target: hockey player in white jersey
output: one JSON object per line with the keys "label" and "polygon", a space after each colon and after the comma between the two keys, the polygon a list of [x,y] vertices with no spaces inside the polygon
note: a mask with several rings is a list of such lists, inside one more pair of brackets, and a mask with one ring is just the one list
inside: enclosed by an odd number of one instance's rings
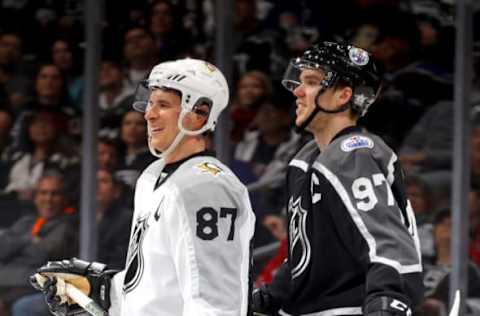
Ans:
{"label": "hockey player in white jersey", "polygon": [[160,158],[144,170],[137,182],[135,196],[135,208],[126,266],[122,272],[111,271],[104,265],[75,259],[49,263],[39,269],[39,273],[51,275],[50,279],[42,286],[34,282],[34,286],[44,291],[51,311],[58,315],[73,315],[79,311],[79,305],[65,303],[65,297],[56,296],[56,276],[76,275],[89,281],[91,289],[89,296],[111,316],[247,316],[249,293],[250,240],[253,235],[255,218],[251,208],[247,190],[229,169],[207,151],[205,133],[213,129],[222,110],[227,106],[229,97],[228,86],[223,74],[214,66],[201,60],[183,59],[157,65],[152,70],[147,81],[138,88],[134,108],[145,113],[148,126],[148,143],[152,154]]}
{"label": "hockey player in white jersey", "polygon": [[380,90],[381,74],[368,52],[354,46],[329,42],[323,42],[305,51],[303,56],[292,60],[283,80],[284,86],[296,96],[296,126],[313,134],[314,140],[304,146],[289,164],[287,172],[289,257],[287,262],[280,268],[270,286],[256,290],[253,295],[253,310],[267,315],[324,316],[355,315],[378,316],[411,316],[415,307],[423,297],[421,257],[415,219],[410,203],[406,197],[402,170],[396,155],[378,136],[365,132],[356,122],[375,100]]}

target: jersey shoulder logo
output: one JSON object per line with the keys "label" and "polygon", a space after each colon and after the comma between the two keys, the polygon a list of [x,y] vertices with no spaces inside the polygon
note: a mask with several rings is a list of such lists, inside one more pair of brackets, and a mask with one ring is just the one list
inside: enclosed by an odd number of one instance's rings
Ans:
{"label": "jersey shoulder logo", "polygon": [[215,175],[217,175],[223,171],[221,168],[214,164],[209,162],[205,162],[195,166],[203,173],[209,173]]}
{"label": "jersey shoulder logo", "polygon": [[360,135],[354,135],[342,141],[341,145],[341,149],[345,152],[349,152],[355,150],[355,149],[366,148],[373,148],[374,144],[373,140],[368,137]]}
{"label": "jersey shoulder logo", "polygon": [[301,275],[309,265],[311,256],[311,248],[306,229],[307,217],[308,212],[301,207],[301,197],[294,201],[292,196],[288,205],[290,216],[289,227],[290,249],[290,255],[293,260],[293,268],[291,271],[292,279],[294,279]]}
{"label": "jersey shoulder logo", "polygon": [[139,283],[143,274],[144,268],[144,257],[142,251],[142,246],[144,238],[148,229],[148,222],[149,214],[142,217],[137,218],[130,241],[128,251],[127,257],[126,272],[124,280],[123,290],[125,294],[133,290]]}

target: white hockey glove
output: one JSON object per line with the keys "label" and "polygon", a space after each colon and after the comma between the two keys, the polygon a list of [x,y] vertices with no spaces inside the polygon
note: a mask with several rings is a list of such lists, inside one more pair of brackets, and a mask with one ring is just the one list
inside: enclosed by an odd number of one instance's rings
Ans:
{"label": "white hockey glove", "polygon": [[379,296],[373,298],[366,303],[363,309],[363,314],[366,316],[412,316],[412,311],[408,303],[402,301],[395,298],[390,297],[386,296]]}
{"label": "white hockey glove", "polygon": [[43,292],[51,312],[55,315],[60,316],[75,315],[79,313],[84,312],[82,308],[70,299],[65,292],[65,283],[72,284],[95,302],[104,310],[106,316],[110,303],[109,293],[110,289],[110,281],[114,274],[118,272],[117,270],[108,270],[106,265],[98,262],[89,262],[73,258],[70,260],[57,261],[49,262],[38,269],[37,273],[49,279],[42,284],[35,275],[30,278],[30,282],[33,287]]}

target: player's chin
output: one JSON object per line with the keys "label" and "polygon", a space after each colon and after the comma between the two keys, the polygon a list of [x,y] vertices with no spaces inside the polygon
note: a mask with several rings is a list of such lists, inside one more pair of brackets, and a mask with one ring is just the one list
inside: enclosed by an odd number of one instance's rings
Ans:
{"label": "player's chin", "polygon": [[151,143],[153,147],[154,148],[159,152],[163,152],[165,151],[167,147],[164,141],[163,140],[153,139]]}
{"label": "player's chin", "polygon": [[298,116],[295,120],[295,124],[298,128],[299,127],[304,123],[305,119],[302,117]]}

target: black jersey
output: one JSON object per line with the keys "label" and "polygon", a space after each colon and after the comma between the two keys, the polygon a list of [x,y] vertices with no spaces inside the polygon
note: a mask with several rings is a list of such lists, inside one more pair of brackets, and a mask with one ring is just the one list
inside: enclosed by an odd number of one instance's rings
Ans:
{"label": "black jersey", "polygon": [[284,280],[288,274],[288,298],[284,303],[279,315],[361,315],[363,303],[367,297],[385,295],[409,303],[413,307],[423,295],[421,258],[414,214],[405,194],[402,172],[396,155],[379,137],[362,132],[358,127],[349,127],[338,134],[321,154],[314,140],[305,145],[290,163],[287,174],[288,202],[289,259],[281,274],[274,281],[273,288],[281,287],[276,280]]}

